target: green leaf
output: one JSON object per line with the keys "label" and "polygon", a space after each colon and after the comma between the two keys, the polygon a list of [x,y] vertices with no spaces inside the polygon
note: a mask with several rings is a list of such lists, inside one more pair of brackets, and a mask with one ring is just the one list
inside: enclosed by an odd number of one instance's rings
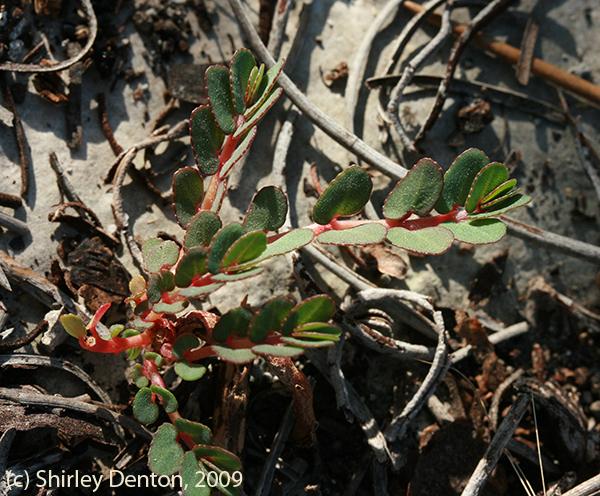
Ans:
{"label": "green leaf", "polygon": [[220,178],[226,178],[230,173],[233,168],[240,160],[244,158],[250,149],[253,142],[256,136],[257,132],[257,128],[253,127],[247,134],[243,139],[237,146],[234,151],[231,155],[229,159],[224,163],[220,172]]}
{"label": "green leaf", "polygon": [[152,310],[157,313],[172,314],[176,314],[182,312],[190,303],[186,301],[177,301],[172,303],[160,302],[156,303],[153,307]]}
{"label": "green leaf", "polygon": [[438,212],[443,213],[447,213],[456,206],[463,206],[467,199],[472,183],[477,174],[489,161],[488,157],[480,150],[473,148],[467,150],[458,156],[446,172],[444,176],[444,185],[442,193],[435,207]]}
{"label": "green leaf", "polygon": [[148,454],[148,465],[152,472],[158,475],[171,475],[179,471],[182,466],[184,455],[184,451],[177,441],[177,430],[171,423],[163,423],[157,430],[153,437]]}
{"label": "green leaf", "polygon": [[506,233],[506,226],[502,221],[495,219],[479,219],[481,220],[466,221],[455,223],[446,223],[442,224],[453,233],[456,240],[472,244],[481,244],[494,243],[503,238]]}
{"label": "green leaf", "polygon": [[220,469],[230,472],[233,471],[239,471],[242,467],[240,459],[232,453],[224,449],[217,446],[207,445],[199,445],[194,447],[193,451],[197,458],[208,461]]}
{"label": "green leaf", "polygon": [[182,379],[186,381],[194,381],[198,380],[204,376],[207,370],[205,366],[200,365],[196,364],[192,364],[185,362],[181,361],[175,363],[174,368],[175,373]]}
{"label": "green leaf", "polygon": [[178,432],[188,434],[196,444],[209,444],[212,438],[212,433],[210,428],[201,423],[192,421],[182,418],[178,418],[175,422],[175,426]]}
{"label": "green leaf", "polygon": [[252,362],[256,357],[256,356],[251,350],[247,349],[233,349],[221,346],[213,345],[211,347],[218,357],[225,361],[232,363],[239,364],[243,364]]}
{"label": "green leaf", "polygon": [[156,385],[152,385],[150,388],[152,392],[160,397],[162,401],[161,403],[164,409],[167,413],[171,413],[175,412],[178,408],[178,403],[176,398],[171,392],[166,389]]}
{"label": "green leaf", "polygon": [[233,56],[230,65],[231,84],[235,107],[236,114],[243,114],[246,109],[246,95],[251,72],[256,66],[256,61],[253,55],[249,50],[243,48],[237,50]]}
{"label": "green leaf", "polygon": [[317,240],[321,243],[325,244],[344,245],[362,245],[379,243],[386,238],[387,228],[381,224],[373,222],[369,222],[352,228],[339,230],[331,230],[324,232],[317,236]]}
{"label": "green leaf", "polygon": [[439,254],[443,253],[449,249],[452,244],[454,238],[452,233],[446,228],[440,226],[436,226],[413,231],[404,228],[398,227],[388,230],[387,238],[393,245],[411,252],[424,255]]}
{"label": "green leaf", "polygon": [[249,332],[250,339],[254,342],[261,342],[271,333],[280,330],[286,318],[294,306],[294,304],[290,299],[283,297],[278,297],[266,303],[252,321]]}
{"label": "green leaf", "polygon": [[220,272],[221,263],[225,255],[229,249],[244,233],[243,227],[237,223],[232,223],[219,230],[215,236],[212,242],[208,259],[208,269],[212,274],[216,274]]}
{"label": "green leaf", "polygon": [[283,89],[277,88],[271,93],[261,106],[243,125],[239,127],[234,134],[234,137],[242,136],[252,128],[256,126],[262,119],[274,104],[276,103],[283,93]]}
{"label": "green leaf", "polygon": [[76,315],[72,314],[65,314],[59,319],[66,332],[70,335],[78,339],[87,336],[87,330],[85,325],[80,317]]}
{"label": "green leaf", "polygon": [[184,496],[211,496],[212,489],[206,482],[206,473],[201,467],[197,460],[195,454],[191,451],[187,451],[184,456],[180,473],[182,481],[182,487]]}
{"label": "green leaf", "polygon": [[113,338],[118,337],[125,328],[126,327],[122,324],[114,324],[109,327],[110,334],[110,338]]}
{"label": "green leaf", "polygon": [[162,365],[164,360],[162,356],[159,354],[154,352],[147,351],[144,355],[144,359],[153,361],[157,366],[161,366]]}
{"label": "green leaf", "polygon": [[287,319],[282,330],[283,334],[288,335],[297,327],[303,324],[313,322],[326,322],[332,318],[336,310],[335,305],[332,299],[325,295],[318,295],[307,299],[294,307]]}
{"label": "green leaf", "polygon": [[189,252],[182,257],[177,266],[175,274],[175,284],[179,287],[186,287],[192,284],[195,277],[203,275],[207,269],[207,256],[206,249],[200,246],[189,249]]}
{"label": "green leaf", "polygon": [[224,139],[224,134],[217,124],[211,110],[210,105],[203,105],[198,107],[191,113],[190,122],[190,133],[192,146],[196,160],[203,175],[212,175],[217,172],[219,165],[219,160],[218,155]]}
{"label": "green leaf", "polygon": [[221,283],[217,283],[201,286],[192,286],[178,290],[179,295],[189,298],[194,298],[208,294],[213,292],[217,290],[224,285]]}
{"label": "green leaf", "polygon": [[473,181],[468,197],[465,204],[465,208],[468,212],[472,212],[477,209],[482,199],[496,188],[506,182],[509,178],[509,170],[503,163],[493,162],[482,168]]}
{"label": "green leaf", "polygon": [[335,326],[330,324],[319,322],[312,322],[298,326],[292,333],[292,337],[299,338],[308,338],[309,340],[324,341],[339,341],[339,338],[342,332]]}
{"label": "green leaf", "polygon": [[264,270],[260,267],[256,267],[249,270],[245,270],[240,272],[230,273],[220,273],[213,276],[212,279],[219,282],[232,282],[241,280],[256,276],[260,274]]}
{"label": "green leaf", "polygon": [[214,116],[221,130],[227,135],[232,134],[235,130],[235,114],[233,97],[230,85],[229,70],[227,67],[220,65],[213,65],[206,70],[206,79],[208,94]]}
{"label": "green leaf", "polygon": [[517,184],[517,179],[512,178],[506,181],[498,186],[493,190],[481,199],[481,204],[485,204],[510,192]]}
{"label": "green leaf", "polygon": [[159,413],[159,408],[152,400],[152,391],[147,387],[142,387],[135,395],[132,408],[134,417],[141,423],[147,425],[153,423],[158,419]]}
{"label": "green leaf", "polygon": [[230,310],[221,317],[213,329],[213,338],[217,341],[224,342],[230,335],[234,334],[242,337],[247,335],[248,327],[252,318],[252,312],[243,307],[239,307]]}
{"label": "green leaf", "polygon": [[173,179],[173,185],[175,214],[178,221],[182,227],[186,227],[196,213],[202,202],[204,191],[203,179],[195,168],[189,167],[185,167],[175,172]]}
{"label": "green leaf", "polygon": [[142,253],[147,270],[152,273],[158,272],[162,269],[167,269],[176,263],[178,259],[180,250],[178,245],[174,242],[170,240],[163,240],[159,238],[151,238],[144,242],[142,249]]}
{"label": "green leaf", "polygon": [[265,251],[267,244],[267,239],[266,234],[262,231],[253,231],[245,234],[235,241],[229,248],[223,257],[221,264],[221,269],[226,269],[233,266],[237,266],[253,260],[260,256]]}
{"label": "green leaf", "polygon": [[200,346],[201,342],[199,338],[193,334],[188,333],[178,336],[173,345],[173,352],[175,356],[179,359],[183,359],[186,352],[187,352]]}
{"label": "green leaf", "polygon": [[128,286],[130,291],[132,295],[136,295],[140,294],[144,292],[146,288],[146,281],[142,275],[136,275],[130,280]]}
{"label": "green leaf", "polygon": [[262,231],[275,231],[281,227],[285,221],[288,209],[287,197],[280,188],[273,186],[267,186],[258,191],[254,196],[248,209],[243,224],[248,231],[264,230]]}
{"label": "green leaf", "polygon": [[324,225],[328,224],[331,220],[339,216],[348,216],[353,215],[361,211],[370,198],[372,187],[372,182],[367,172],[358,166],[352,166],[338,174],[321,195],[314,206],[312,212],[313,220],[318,223]]}
{"label": "green leaf", "polygon": [[292,230],[268,244],[266,250],[252,263],[257,263],[272,257],[282,255],[289,252],[294,251],[306,245],[312,241],[314,234],[311,229],[303,228]]}
{"label": "green leaf", "polygon": [[174,276],[171,272],[165,271],[158,273],[154,273],[150,275],[147,291],[148,299],[151,303],[157,303],[161,298],[163,293],[173,290],[175,286]]}
{"label": "green leaf", "polygon": [[332,340],[320,340],[300,339],[292,337],[285,336],[281,338],[281,341],[289,345],[304,348],[319,348],[331,346],[335,342]]}
{"label": "green leaf", "polygon": [[384,217],[388,219],[400,219],[412,213],[423,216],[429,213],[435,205],[442,191],[444,183],[442,168],[433,159],[425,158],[417,162],[404,178],[399,181],[385,200],[383,211]]}
{"label": "green leaf", "polygon": [[469,219],[479,219],[497,216],[505,213],[511,210],[528,204],[531,200],[529,196],[515,192],[503,197],[498,198],[493,200],[489,203],[481,206],[485,211],[482,213],[469,215]]}
{"label": "green leaf", "polygon": [[191,248],[197,246],[208,246],[215,235],[222,226],[219,216],[215,212],[205,210],[197,213],[190,221],[184,239],[184,246],[187,248]]}
{"label": "green leaf", "polygon": [[137,363],[130,369],[129,374],[129,378],[139,389],[149,386],[149,380],[144,376],[143,372],[143,368],[141,364]]}
{"label": "green leaf", "polygon": [[288,357],[294,357],[298,356],[305,351],[301,348],[289,346],[281,346],[264,344],[252,347],[252,351],[258,355],[265,356]]}
{"label": "green leaf", "polygon": [[[256,66],[251,70],[247,87],[246,92],[246,96],[245,100],[247,105],[251,105],[255,100],[259,87],[262,82],[265,70],[265,65],[260,63],[260,66]],[[245,115],[246,119],[251,113],[247,112],[246,111]]]}
{"label": "green leaf", "polygon": [[280,60],[265,72],[264,77],[257,78],[258,85],[253,93],[254,102],[245,114],[246,118],[258,112],[262,111],[268,100],[272,95],[272,91],[280,74],[281,74],[285,60]]}

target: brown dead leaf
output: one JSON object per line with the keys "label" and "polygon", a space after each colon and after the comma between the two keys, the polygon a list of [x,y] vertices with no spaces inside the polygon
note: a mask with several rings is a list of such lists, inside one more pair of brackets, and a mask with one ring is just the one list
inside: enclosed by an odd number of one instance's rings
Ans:
{"label": "brown dead leaf", "polygon": [[51,72],[53,73],[42,73],[36,74],[33,78],[33,85],[40,96],[49,102],[55,104],[62,104],[67,102],[69,98],[66,93],[66,85],[62,78],[57,73]]}
{"label": "brown dead leaf", "polygon": [[380,245],[371,245],[363,247],[359,251],[365,256],[367,264],[373,262],[377,265],[377,270],[381,273],[397,279],[404,279],[407,272],[408,266],[402,255],[391,248],[387,246],[379,244]]}
{"label": "brown dead leaf", "polygon": [[334,85],[335,83],[344,81],[348,79],[349,69],[347,63],[344,61],[338,63],[334,68],[326,72],[323,77],[326,86],[330,87]]}

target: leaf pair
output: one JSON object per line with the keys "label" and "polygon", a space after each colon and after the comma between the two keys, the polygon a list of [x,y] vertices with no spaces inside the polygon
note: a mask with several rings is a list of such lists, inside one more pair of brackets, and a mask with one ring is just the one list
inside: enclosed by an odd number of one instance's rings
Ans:
{"label": "leaf pair", "polygon": [[[256,126],[270,108],[282,94],[282,90],[274,88],[283,66],[282,61],[275,65],[265,73],[264,66],[258,67],[252,53],[245,49],[239,49],[234,55],[228,67],[221,65],[214,65],[208,68],[205,75],[209,100],[209,104],[198,107],[192,112],[190,120],[190,132],[193,150],[201,173],[206,176],[219,172],[221,177],[226,177],[234,166],[247,153],[256,134]],[[228,151],[226,162],[222,163],[220,155],[226,143],[235,149]]]}
{"label": "leaf pair", "polygon": [[[213,351],[224,360],[236,363],[247,363],[262,355],[279,356],[296,356],[302,353],[303,348],[326,346],[339,339],[339,330],[327,322],[332,318],[335,311],[335,305],[328,296],[320,295],[308,299],[296,305],[289,298],[276,298],[270,301],[256,313],[245,307],[232,309],[223,315],[213,329],[212,338],[223,345],[212,345]],[[227,345],[231,338],[249,338],[255,345],[249,348],[232,348]],[[267,344],[268,338],[276,334],[280,336],[279,344]]]}

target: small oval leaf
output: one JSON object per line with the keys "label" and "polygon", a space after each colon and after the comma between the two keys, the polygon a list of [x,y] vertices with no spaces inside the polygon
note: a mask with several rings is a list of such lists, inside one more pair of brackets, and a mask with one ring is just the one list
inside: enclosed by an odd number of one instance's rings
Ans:
{"label": "small oval leaf", "polygon": [[235,114],[233,98],[230,85],[229,69],[221,65],[211,65],[206,72],[206,79],[208,94],[214,116],[221,130],[227,135],[232,134],[235,130]]}
{"label": "small oval leaf", "polygon": [[163,423],[157,430],[153,437],[148,454],[148,464],[151,471],[158,475],[164,475],[166,476],[174,474],[181,469],[184,456],[184,451],[177,441],[177,430],[171,423]]}
{"label": "small oval leaf", "polygon": [[256,66],[256,61],[252,53],[244,47],[236,51],[233,56],[230,63],[230,68],[231,86],[234,99],[235,110],[237,114],[243,114],[246,109],[246,94],[251,72]]}
{"label": "small oval leaf", "polygon": [[233,349],[221,346],[213,345],[211,347],[217,356],[223,360],[231,363],[240,364],[249,363],[258,357],[249,349]]}
{"label": "small oval leaf", "polygon": [[482,168],[489,163],[489,159],[485,153],[475,148],[472,148],[465,151],[456,158],[444,175],[444,184],[442,193],[435,207],[438,212],[443,213],[447,213],[456,206],[464,206],[472,184],[475,177]]}
{"label": "small oval leaf", "polygon": [[481,220],[466,221],[455,223],[446,223],[442,225],[453,233],[456,240],[472,244],[483,244],[494,243],[503,238],[506,233],[506,226],[502,221],[495,219],[479,219]]}
{"label": "small oval leaf", "polygon": [[183,380],[192,382],[198,380],[204,376],[207,370],[204,366],[196,364],[192,364],[185,362],[182,361],[175,363],[174,368],[175,373]]}
{"label": "small oval leaf", "polygon": [[242,337],[247,335],[249,325],[253,316],[250,311],[242,307],[238,307],[230,310],[221,317],[213,329],[213,337],[216,341],[225,342],[230,335],[234,335]]}
{"label": "small oval leaf", "polygon": [[358,166],[352,166],[337,175],[337,176],[322,193],[312,210],[312,219],[319,224],[324,225],[328,224],[331,220],[339,216],[348,216],[353,215],[361,211],[370,198],[372,187],[372,183],[368,173]]}
{"label": "small oval leaf", "polygon": [[153,423],[158,419],[159,413],[159,408],[152,400],[152,391],[147,387],[142,387],[135,395],[132,408],[134,417],[141,423],[147,425]]}
{"label": "small oval leaf", "polygon": [[425,158],[417,162],[404,178],[399,181],[385,200],[383,211],[384,217],[388,219],[400,219],[412,213],[422,216],[426,215],[432,210],[439,198],[444,184],[442,168],[433,159]]}
{"label": "small oval leaf", "polygon": [[76,315],[72,314],[67,314],[60,317],[60,321],[66,332],[72,336],[78,339],[86,336],[87,330],[85,325],[80,317]]}
{"label": "small oval leaf", "polygon": [[281,227],[285,221],[288,209],[287,197],[280,188],[273,186],[267,186],[258,191],[254,196],[248,209],[243,224],[248,231],[262,230],[267,231],[275,231]]}
{"label": "small oval leaf", "polygon": [[171,413],[175,412],[178,408],[178,403],[176,398],[171,392],[166,389],[156,385],[151,385],[150,390],[161,398],[161,403],[164,409],[167,413]]}
{"label": "small oval leaf", "polygon": [[193,216],[188,226],[184,239],[184,246],[187,248],[191,248],[197,246],[208,246],[211,242],[215,234],[221,229],[222,225],[220,218],[215,212],[209,211],[202,211]]}
{"label": "small oval leaf", "polygon": [[220,163],[218,157],[220,149],[224,139],[224,134],[217,124],[211,110],[209,105],[203,105],[198,107],[191,113],[190,120],[190,132],[193,151],[201,172],[204,176],[216,174]]}
{"label": "small oval leaf", "polygon": [[303,324],[314,322],[326,322],[332,318],[336,310],[335,305],[332,299],[325,295],[318,295],[307,299],[294,307],[283,326],[282,331],[283,335],[290,335],[295,328]]}
{"label": "small oval leaf", "polygon": [[202,202],[204,191],[203,180],[196,168],[188,167],[177,170],[173,176],[173,188],[175,212],[177,220],[182,227],[186,227],[196,213]]}
{"label": "small oval leaf", "polygon": [[262,231],[247,232],[232,244],[223,257],[221,264],[221,269],[226,269],[240,265],[253,260],[260,256],[265,251],[267,244],[267,239],[266,234]]}
{"label": "small oval leaf", "polygon": [[289,346],[281,346],[264,344],[262,345],[253,346],[252,351],[258,355],[265,356],[288,357],[292,358],[300,355],[305,351],[301,348]]}
{"label": "small oval leaf", "polygon": [[192,437],[193,441],[198,444],[206,444],[210,442],[212,438],[212,433],[210,428],[201,423],[192,421],[182,418],[177,418],[174,424],[178,432],[187,434]]}
{"label": "small oval leaf", "polygon": [[207,270],[207,251],[204,247],[198,246],[197,247],[191,248],[180,260],[177,266],[175,274],[175,284],[179,287],[184,288],[189,286],[193,281],[195,277],[203,275]]}
{"label": "small oval leaf", "polygon": [[170,240],[163,240],[159,238],[152,238],[145,241],[142,248],[142,253],[147,270],[152,273],[158,272],[162,269],[167,269],[176,263],[178,259],[180,250],[178,245],[174,242]]}
{"label": "small oval leaf", "polygon": [[387,236],[389,242],[398,247],[414,253],[425,255],[441,254],[448,250],[452,244],[454,238],[452,233],[446,228],[440,226],[436,226],[413,231],[400,227],[389,229]]}
{"label": "small oval leaf", "polygon": [[151,274],[148,283],[147,294],[149,302],[154,303],[160,301],[163,293],[173,290],[175,287],[174,275],[170,272],[166,271],[161,271],[163,272]]}
{"label": "small oval leaf", "polygon": [[215,274],[219,273],[223,258],[229,249],[244,233],[243,227],[237,223],[232,223],[219,230],[212,241],[208,258],[208,269],[210,273]]}
{"label": "small oval leaf", "polygon": [[467,199],[465,205],[466,212],[474,212],[482,202],[482,199],[496,188],[506,182],[509,178],[509,170],[503,163],[494,162],[487,165],[481,169],[474,179]]}
{"label": "small oval leaf", "polygon": [[289,298],[281,297],[272,300],[266,303],[252,321],[249,332],[250,339],[254,342],[262,342],[271,332],[279,331],[288,315],[294,306],[294,304]]}

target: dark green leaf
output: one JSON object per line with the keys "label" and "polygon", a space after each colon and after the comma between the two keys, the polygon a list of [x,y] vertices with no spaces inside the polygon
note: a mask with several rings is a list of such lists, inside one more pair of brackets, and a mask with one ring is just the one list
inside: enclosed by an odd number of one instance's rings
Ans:
{"label": "dark green leaf", "polygon": [[210,428],[203,424],[198,422],[194,422],[183,418],[178,418],[175,422],[175,427],[177,428],[178,432],[188,434],[196,444],[207,444],[211,442],[212,437],[212,433]]}
{"label": "dark green leaf", "polygon": [[384,217],[390,219],[400,219],[412,213],[422,216],[426,215],[433,209],[442,191],[444,182],[442,169],[433,159],[425,158],[418,161],[405,177],[398,182],[386,199],[383,209]]}
{"label": "dark green leaf", "polygon": [[221,263],[228,250],[244,233],[243,227],[237,223],[232,223],[219,230],[215,236],[212,242],[208,259],[208,269],[212,274],[216,274],[220,272]]}
{"label": "dark green leaf", "polygon": [[161,298],[163,293],[173,290],[175,287],[174,275],[168,271],[161,271],[163,272],[151,274],[148,283],[147,293],[148,299],[151,303],[157,303]]}
{"label": "dark green leaf", "polygon": [[199,246],[192,248],[182,257],[177,266],[175,274],[175,284],[179,287],[186,287],[192,284],[195,277],[203,275],[207,269],[207,257],[206,248]]}
{"label": "dark green leaf", "polygon": [[235,130],[235,114],[233,97],[230,85],[229,70],[227,67],[220,65],[213,65],[206,70],[206,79],[208,95],[215,118],[222,131],[227,135],[232,134]]}
{"label": "dark green leaf", "polygon": [[381,224],[373,222],[347,229],[339,230],[329,230],[317,236],[317,240],[321,243],[325,244],[344,245],[356,245],[377,244],[384,240],[387,232],[387,228]]}
{"label": "dark green leaf", "polygon": [[133,401],[133,416],[141,423],[147,425],[153,423],[158,419],[159,413],[159,408],[152,400],[152,391],[147,387],[142,387],[136,394]]}
{"label": "dark green leaf", "polygon": [[325,295],[318,295],[307,299],[294,307],[287,319],[282,330],[283,334],[288,335],[292,333],[295,328],[303,324],[314,322],[325,322],[331,319],[336,310],[335,305],[332,299]]}
{"label": "dark green leaf", "polygon": [[72,314],[67,314],[60,317],[60,321],[66,332],[72,336],[78,339],[87,335],[87,330],[85,325],[80,317],[76,315]]}
{"label": "dark green leaf", "polygon": [[253,316],[250,311],[242,307],[238,307],[230,310],[221,317],[213,329],[213,338],[217,341],[224,342],[230,335],[247,336],[248,327]]}
{"label": "dark green leaf", "polygon": [[184,456],[184,451],[176,440],[177,434],[176,428],[171,423],[163,423],[157,430],[153,437],[148,454],[148,464],[150,469],[157,475],[171,475],[177,472],[181,469]]}
{"label": "dark green leaf", "polygon": [[193,334],[187,333],[181,335],[177,337],[173,346],[173,352],[175,356],[179,359],[183,359],[186,352],[187,352],[200,346],[201,342],[199,338]]}
{"label": "dark green leaf", "polygon": [[253,231],[245,234],[235,241],[229,248],[223,257],[221,264],[221,268],[226,269],[230,267],[238,266],[255,259],[261,255],[265,250],[267,245],[267,239],[266,234],[262,231]]}
{"label": "dark green leaf", "polygon": [[150,388],[153,393],[157,395],[161,398],[161,403],[164,409],[167,413],[171,413],[175,412],[178,408],[178,403],[176,398],[171,392],[166,389],[156,385],[152,385]]}
{"label": "dark green leaf", "polygon": [[213,115],[209,105],[204,105],[195,109],[192,113],[190,119],[190,131],[192,146],[196,160],[203,175],[212,175],[217,172],[219,165],[219,152],[224,139],[224,134],[218,126]]}
{"label": "dark green leaf", "polygon": [[517,184],[517,180],[513,178],[508,180],[497,187],[481,199],[481,204],[484,204],[490,202],[495,199],[505,195],[509,193]]}
{"label": "dark green leaf", "polygon": [[235,106],[235,110],[237,114],[243,114],[246,109],[246,97],[247,89],[252,69],[256,67],[256,61],[253,55],[249,50],[243,48],[237,50],[234,54],[230,63],[231,79],[231,83]]}
{"label": "dark green leaf", "polygon": [[436,205],[436,210],[441,213],[447,213],[456,206],[464,206],[472,184],[474,179],[477,174],[489,161],[488,157],[480,150],[472,148],[467,150],[458,156],[444,175],[444,185],[442,193]]}
{"label": "dark green leaf", "polygon": [[147,270],[152,273],[169,268],[177,262],[179,255],[179,248],[177,244],[170,240],[163,240],[159,238],[151,238],[144,242],[142,249],[142,253]]}
{"label": "dark green leaf", "polygon": [[209,293],[212,293],[224,285],[221,283],[217,283],[197,287],[193,286],[181,289],[177,292],[182,296],[189,298],[194,298],[205,295]]}
{"label": "dark green leaf", "polygon": [[479,219],[481,220],[466,221],[455,223],[446,223],[442,224],[453,233],[456,240],[472,244],[483,244],[494,243],[503,238],[506,233],[506,226],[502,221],[495,219]]}
{"label": "dark green leaf", "polygon": [[191,248],[197,246],[208,246],[214,236],[222,226],[221,220],[217,214],[211,211],[200,211],[191,219],[184,238],[184,246],[187,248]]}
{"label": "dark green leaf", "polygon": [[268,244],[266,250],[254,262],[262,261],[272,257],[284,254],[298,249],[306,245],[312,241],[314,234],[312,230],[304,228],[302,229],[294,229],[285,234]]}
{"label": "dark green leaf", "polygon": [[196,213],[202,202],[204,191],[203,179],[195,168],[188,167],[177,170],[173,177],[173,185],[174,201],[176,218],[182,227],[186,227]]}
{"label": "dark green leaf", "polygon": [[249,336],[252,341],[257,342],[262,342],[271,332],[279,331],[288,315],[294,306],[294,303],[287,298],[283,297],[279,297],[266,303],[252,321],[250,327]]}
{"label": "dark green leaf", "polygon": [[245,228],[249,231],[255,231],[259,230],[268,231],[275,231],[281,227],[285,221],[288,209],[287,197],[280,188],[273,186],[267,186],[258,191],[253,198],[247,212],[243,223]]}
{"label": "dark green leaf", "polygon": [[220,273],[213,276],[212,279],[219,282],[232,282],[246,279],[260,274],[264,270],[260,267],[256,267],[251,269],[233,273]]}
{"label": "dark green leaf", "polygon": [[531,201],[530,197],[521,193],[515,192],[505,196],[497,198],[486,204],[482,205],[482,207],[485,211],[483,213],[473,214],[468,217],[472,219],[481,219],[501,215],[513,209],[518,208],[527,204]]}
{"label": "dark green leaf", "polygon": [[358,166],[352,166],[341,173],[333,180],[321,195],[313,208],[312,215],[314,221],[320,224],[325,225],[338,216],[348,216],[353,215],[361,211],[370,198],[372,187],[372,183],[368,173]]}
{"label": "dark green leaf", "polygon": [[414,253],[425,255],[440,254],[448,250],[452,244],[454,237],[452,233],[446,228],[440,226],[436,226],[413,231],[399,227],[389,229],[387,236],[389,242],[398,247]]}
{"label": "dark green leaf", "polygon": [[131,368],[129,376],[131,381],[139,388],[146,388],[149,384],[149,380],[145,377],[143,373],[143,369],[142,365],[138,363]]}
{"label": "dark green leaf", "polygon": [[278,78],[282,71],[283,70],[284,60],[280,60],[265,72],[267,73],[258,80],[257,78],[258,86],[257,84],[253,96],[253,103],[252,105],[245,114],[246,117],[250,116],[262,110],[270,96]]}
{"label": "dark green leaf", "polygon": [[192,364],[180,361],[174,364],[174,369],[175,373],[183,380],[192,382],[198,380],[204,376],[207,370],[204,366],[196,364]]}
{"label": "dark green leaf", "polygon": [[487,165],[480,170],[473,182],[467,199],[465,205],[466,212],[472,212],[477,209],[483,198],[499,186],[506,182],[509,177],[509,172],[507,167],[502,163],[494,162]]}

